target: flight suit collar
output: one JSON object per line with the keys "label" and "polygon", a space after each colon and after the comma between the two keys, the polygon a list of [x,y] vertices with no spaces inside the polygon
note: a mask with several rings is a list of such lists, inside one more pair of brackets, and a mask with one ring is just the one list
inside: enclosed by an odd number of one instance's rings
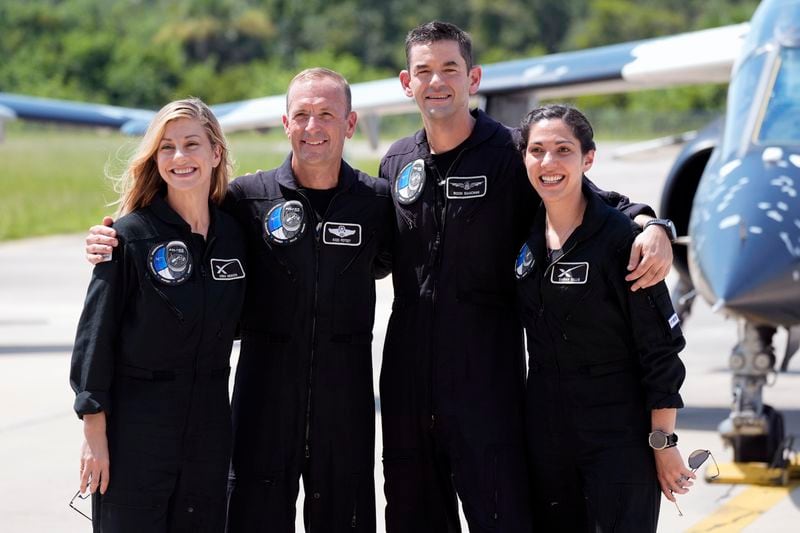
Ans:
{"label": "flight suit collar", "polygon": [[[155,196],[149,207],[158,219],[167,224],[178,227],[183,231],[191,234],[191,227],[179,214],[170,207],[165,198],[165,192],[161,191]],[[217,207],[209,199],[209,212],[210,218],[207,239],[209,242],[215,231],[217,216]]]}
{"label": "flight suit collar", "polygon": [[[503,127],[500,123],[488,116],[483,110],[477,109],[469,111],[476,121],[472,131],[467,139],[459,145],[463,149],[467,149],[480,144],[492,137],[499,128]],[[415,133],[415,141],[419,150],[426,155],[430,155],[430,149],[425,129],[424,128]]]}
{"label": "flight suit collar", "polygon": [[[582,184],[582,193],[587,200],[582,222],[573,232],[564,244],[562,250],[567,251],[579,243],[589,239],[601,229],[609,215],[613,212],[614,208],[605,203],[602,198],[589,187],[586,177],[584,176]],[[543,261],[546,251],[545,228],[545,221],[546,211],[542,203],[535,217],[532,231],[528,241],[529,248],[539,261]]]}
{"label": "flight suit collar", "polygon": [[[292,153],[290,152],[280,167],[276,168],[276,180],[280,186],[295,191],[302,188],[293,172],[291,164],[292,158]],[[342,159],[336,188],[337,192],[343,191],[349,189],[356,180],[356,174],[354,169]]]}

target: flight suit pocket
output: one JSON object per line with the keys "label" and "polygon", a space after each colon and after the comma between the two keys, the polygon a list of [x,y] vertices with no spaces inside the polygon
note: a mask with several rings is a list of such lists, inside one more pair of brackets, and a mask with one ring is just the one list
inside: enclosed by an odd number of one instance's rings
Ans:
{"label": "flight suit pocket", "polygon": [[174,318],[181,324],[184,322],[184,314],[178,307],[169,297],[147,273],[145,277],[147,281],[143,290],[150,291],[155,294],[157,300],[163,304],[163,308],[168,310]]}
{"label": "flight suit pocket", "polygon": [[371,344],[375,309],[376,292],[375,283],[370,273],[362,271],[350,271],[339,274],[334,289],[334,304],[332,321],[333,329],[333,341],[361,344]]}

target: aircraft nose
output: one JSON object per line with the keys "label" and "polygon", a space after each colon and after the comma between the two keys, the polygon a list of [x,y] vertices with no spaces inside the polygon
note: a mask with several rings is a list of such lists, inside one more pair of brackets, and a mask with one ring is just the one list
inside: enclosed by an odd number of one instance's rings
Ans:
{"label": "aircraft nose", "polygon": [[[765,168],[760,161],[744,164],[729,175],[711,177],[710,185],[696,194],[690,226],[691,243],[689,250],[690,273],[699,291],[714,308],[757,322],[786,325],[800,323],[800,189],[800,180],[791,177],[790,168]],[[794,167],[793,175],[799,174]]]}

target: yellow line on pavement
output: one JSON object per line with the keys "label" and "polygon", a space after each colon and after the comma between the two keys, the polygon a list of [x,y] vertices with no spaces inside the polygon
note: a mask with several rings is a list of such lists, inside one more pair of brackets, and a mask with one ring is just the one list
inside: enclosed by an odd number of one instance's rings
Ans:
{"label": "yellow line on pavement", "polygon": [[690,533],[701,533],[708,532],[721,533],[738,532],[764,514],[784,498],[794,489],[799,486],[796,482],[786,486],[771,487],[767,486],[753,486],[745,490],[720,507],[712,514],[687,530]]}

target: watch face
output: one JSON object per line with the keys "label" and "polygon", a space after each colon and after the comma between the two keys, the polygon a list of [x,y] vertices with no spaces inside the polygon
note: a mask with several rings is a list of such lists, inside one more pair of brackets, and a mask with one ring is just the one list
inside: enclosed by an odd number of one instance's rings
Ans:
{"label": "watch face", "polygon": [[655,431],[657,432],[652,432],[649,436],[649,443],[652,448],[657,449],[661,449],[665,447],[667,443],[667,435],[659,431]]}

